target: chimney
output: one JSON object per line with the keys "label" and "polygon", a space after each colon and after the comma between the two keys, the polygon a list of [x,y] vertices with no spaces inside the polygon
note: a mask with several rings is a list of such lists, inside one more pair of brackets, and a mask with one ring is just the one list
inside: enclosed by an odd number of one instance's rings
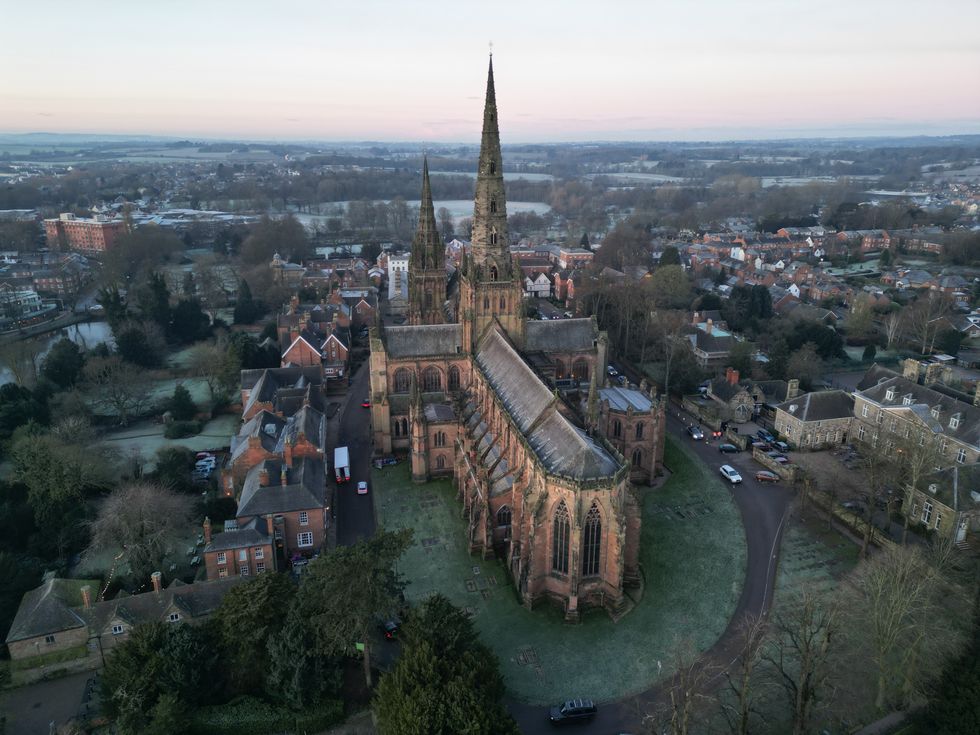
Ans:
{"label": "chimney", "polygon": [[280,472],[280,484],[284,487],[288,485],[288,474],[287,467],[284,463]]}
{"label": "chimney", "polygon": [[706,334],[711,335],[713,331],[713,319],[709,318],[708,317],[706,324]]}
{"label": "chimney", "polygon": [[162,591],[162,572],[156,571],[151,574],[151,579],[154,592],[158,594]]}
{"label": "chimney", "polygon": [[80,588],[83,606],[86,609],[90,609],[92,601],[91,598],[91,588],[89,585],[85,585]]}
{"label": "chimney", "polygon": [[259,486],[265,487],[269,485],[270,479],[268,469],[264,464],[259,471]]}
{"label": "chimney", "polygon": [[790,379],[788,383],[787,391],[785,400],[790,400],[798,396],[800,392],[799,389],[799,379]]}
{"label": "chimney", "polygon": [[732,368],[728,367],[726,371],[726,380],[729,384],[734,386],[739,383],[739,371]]}
{"label": "chimney", "polygon": [[[283,457],[285,464],[291,466],[293,463],[293,440],[291,436],[286,438],[284,445]],[[285,467],[284,465],[283,471],[285,471]]]}
{"label": "chimney", "polygon": [[210,544],[212,539],[212,529],[210,519],[206,516],[203,523],[203,532],[205,546],[206,545]]}
{"label": "chimney", "polygon": [[920,363],[912,357],[907,359],[902,362],[903,372],[903,376],[907,379],[917,383],[919,378]]}

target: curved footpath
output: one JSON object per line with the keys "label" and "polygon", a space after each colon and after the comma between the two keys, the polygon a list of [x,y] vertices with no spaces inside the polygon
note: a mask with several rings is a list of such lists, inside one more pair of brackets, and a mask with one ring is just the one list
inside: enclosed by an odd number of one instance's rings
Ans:
{"label": "curved footpath", "polygon": [[[700,459],[714,471],[723,463],[734,465],[745,479],[742,484],[734,488],[733,495],[740,512],[746,536],[747,548],[746,576],[736,609],[724,633],[701,657],[705,663],[725,670],[738,655],[738,626],[745,617],[767,614],[772,600],[780,542],[794,492],[783,485],[762,485],[753,480],[757,469],[748,453],[733,455],[720,455],[715,444],[691,441],[685,430],[687,425],[677,414],[677,409],[671,405],[668,412],[667,430],[680,441],[688,442]],[[600,734],[643,731],[642,719],[661,703],[668,682],[660,682],[641,694],[614,702],[600,704],[598,716],[587,726],[575,728],[577,732]],[[508,700],[507,706],[525,735],[552,732],[546,708]],[[588,697],[590,693],[570,691],[568,697]]]}

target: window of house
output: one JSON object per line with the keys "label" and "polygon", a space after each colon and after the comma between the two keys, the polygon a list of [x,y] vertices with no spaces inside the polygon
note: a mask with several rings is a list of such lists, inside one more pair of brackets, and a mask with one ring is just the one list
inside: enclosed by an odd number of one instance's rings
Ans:
{"label": "window of house", "polygon": [[247,564],[241,566],[239,570],[240,576],[244,577],[249,576],[250,572],[249,567]]}
{"label": "window of house", "polygon": [[939,530],[941,526],[942,520],[942,513],[937,511],[934,527],[937,530]]}
{"label": "window of house", "polygon": [[121,635],[124,631],[124,627],[118,624],[114,624],[111,629],[112,635]]}
{"label": "window of house", "polygon": [[913,397],[912,394],[906,394],[903,398],[903,405],[908,406],[912,404]]}
{"label": "window of house", "polygon": [[277,540],[282,540],[283,538],[283,532],[281,529],[277,528],[275,529],[274,530],[274,539]]}
{"label": "window of house", "polygon": [[875,419],[877,424],[882,424],[883,422],[884,417],[884,413],[880,410],[876,415]]}
{"label": "window of house", "polygon": [[569,539],[570,531],[569,515],[565,504],[562,500],[556,509],[553,521],[552,536],[552,571],[561,574],[568,574]]}
{"label": "window of house", "polygon": [[301,511],[299,514],[299,524],[305,526],[309,524],[309,517],[307,511]]}
{"label": "window of house", "polygon": [[177,612],[171,612],[168,616],[168,622],[180,622],[180,614]]}
{"label": "window of house", "polygon": [[940,413],[940,408],[937,404],[937,406],[933,406],[930,411],[933,418],[938,419],[939,419]]}
{"label": "window of house", "polygon": [[906,439],[910,438],[911,434],[911,427],[907,425],[906,424],[904,435]]}
{"label": "window of house", "polygon": [[896,389],[893,387],[889,387],[886,393],[886,400],[890,401],[894,399],[896,394]]}
{"label": "window of house", "polygon": [[924,503],[921,518],[924,524],[928,525],[931,519],[933,507],[932,503],[928,501]]}
{"label": "window of house", "polygon": [[940,448],[941,452],[945,454],[947,452],[948,448],[948,440],[944,438],[943,438],[940,443]]}
{"label": "window of house", "polygon": [[889,426],[889,430],[894,433],[897,432],[897,419],[893,418],[890,421]]}
{"label": "window of house", "polygon": [[217,564],[221,565],[226,563],[226,552],[218,552],[216,558]]}
{"label": "window of house", "polygon": [[258,560],[264,559],[264,549],[261,547],[257,547],[253,549],[254,558]]}
{"label": "window of house", "polygon": [[583,576],[593,576],[599,574],[599,565],[601,545],[601,516],[597,505],[594,501],[586,517],[583,539],[583,559],[582,572]]}
{"label": "window of house", "polygon": [[911,516],[915,517],[918,513],[918,503],[913,503],[911,511]]}
{"label": "window of house", "polygon": [[957,463],[965,463],[966,457],[966,451],[964,448],[960,448],[957,453],[956,458]]}
{"label": "window of house", "polygon": [[241,549],[238,553],[238,560],[241,562],[248,562],[248,549]]}
{"label": "window of house", "polygon": [[302,532],[297,535],[297,545],[300,547],[311,547],[313,544],[313,532]]}
{"label": "window of house", "polygon": [[635,428],[635,436],[638,440],[643,438],[644,430],[644,423],[638,423]]}
{"label": "window of house", "polygon": [[864,441],[866,433],[865,427],[861,426],[860,425],[858,432],[858,436],[859,440]]}
{"label": "window of house", "polygon": [[265,570],[265,566],[264,562],[257,562],[256,565],[256,573],[259,574],[263,573]]}
{"label": "window of house", "polygon": [[45,643],[48,644],[54,644],[56,640],[55,635],[46,635],[45,638]]}
{"label": "window of house", "polygon": [[961,418],[961,414],[957,413],[950,417],[949,424],[949,429],[953,430],[957,429],[960,423]]}
{"label": "window of house", "polygon": [[862,407],[862,417],[868,417],[869,413],[869,407],[867,404],[863,404]]}
{"label": "window of house", "polygon": [[228,569],[225,567],[221,567],[218,571],[218,577],[220,578],[224,578],[228,576]]}

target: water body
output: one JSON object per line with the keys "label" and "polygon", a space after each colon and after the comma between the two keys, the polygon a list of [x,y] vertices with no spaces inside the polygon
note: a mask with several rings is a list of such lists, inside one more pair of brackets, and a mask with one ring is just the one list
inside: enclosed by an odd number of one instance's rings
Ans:
{"label": "water body", "polygon": [[[435,201],[434,206],[437,212],[441,207],[447,208],[455,219],[459,219],[473,216],[473,199],[465,200],[451,200]],[[532,202],[508,201],[506,205],[509,216],[521,212],[532,212],[541,215],[549,211],[551,206],[544,202]],[[303,212],[293,212],[294,216],[310,230],[316,223],[324,224],[332,217],[337,217],[336,213],[332,214],[311,214]],[[348,201],[324,203],[321,206],[324,212],[341,207],[346,210]],[[411,208],[417,208],[421,205],[419,200],[406,200],[406,204]],[[273,216],[283,216],[279,213],[269,213]],[[374,200],[387,202],[391,200]]]}
{"label": "water body", "polygon": [[[45,334],[27,340],[39,346],[39,362],[50,350],[55,343],[66,337],[77,344],[84,350],[90,350],[96,347],[100,342],[104,342],[111,347],[115,346],[111,330],[105,321],[94,321],[75,324],[58,331]],[[0,366],[0,384],[13,381],[13,374],[5,367]]]}

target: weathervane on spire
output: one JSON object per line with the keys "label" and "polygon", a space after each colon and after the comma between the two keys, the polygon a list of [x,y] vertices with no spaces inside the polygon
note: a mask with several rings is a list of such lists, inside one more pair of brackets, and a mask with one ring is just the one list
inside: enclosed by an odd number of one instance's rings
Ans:
{"label": "weathervane on spire", "polygon": [[489,54],[492,59],[493,49],[493,44],[492,40],[490,41],[489,42]]}

